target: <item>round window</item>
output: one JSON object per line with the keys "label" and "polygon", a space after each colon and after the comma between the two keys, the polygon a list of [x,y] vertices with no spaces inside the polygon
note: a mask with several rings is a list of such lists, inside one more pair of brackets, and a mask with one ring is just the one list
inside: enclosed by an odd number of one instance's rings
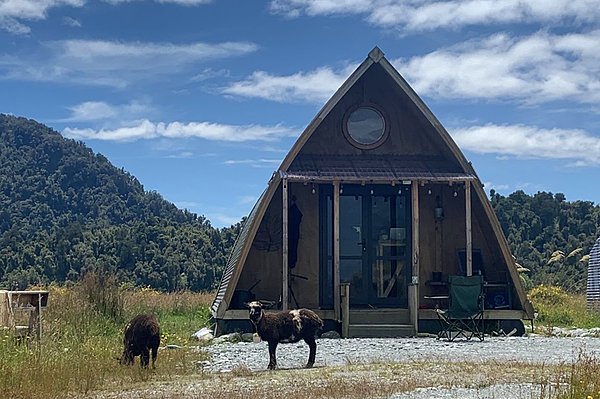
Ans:
{"label": "round window", "polygon": [[382,114],[374,108],[368,107],[359,107],[350,113],[346,121],[346,132],[355,143],[360,147],[372,148],[383,139],[385,132],[385,120]]}

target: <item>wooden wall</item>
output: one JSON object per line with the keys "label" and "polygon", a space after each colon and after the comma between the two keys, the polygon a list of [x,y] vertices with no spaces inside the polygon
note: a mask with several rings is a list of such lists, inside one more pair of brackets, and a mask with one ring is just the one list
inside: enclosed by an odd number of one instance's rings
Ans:
{"label": "wooden wall", "polygon": [[[315,194],[312,194],[312,185],[305,186],[300,183],[294,183],[289,185],[290,189],[290,197],[295,196],[297,205],[303,215],[300,230],[300,237],[298,245],[298,258],[296,268],[290,269],[290,273],[305,277],[306,279],[290,277],[291,286],[300,307],[306,307],[315,309],[319,307],[319,196],[318,185],[315,185]],[[296,306],[290,294],[291,307],[297,307]]]}
{"label": "wooden wall", "polygon": [[279,236],[279,240],[282,241],[282,221],[281,217],[282,211],[282,191],[280,186],[275,193],[266,211],[251,248],[246,259],[236,290],[246,290],[260,280],[260,281],[252,290],[257,299],[275,301],[279,301],[281,297],[282,287],[282,249],[281,242],[276,250],[266,250],[257,248],[257,240],[264,241],[266,235],[272,235],[274,240]]}
{"label": "wooden wall", "polygon": [[[445,184],[427,184],[419,188],[420,206],[420,267],[421,295],[436,295],[436,289],[425,282],[432,280],[433,271],[442,272],[444,281],[451,274],[459,274],[460,270],[458,265],[457,250],[466,248],[465,205],[465,191],[463,183],[451,185]],[[473,248],[481,251],[486,276],[489,281],[502,281],[508,278],[507,266],[501,255],[500,249],[490,223],[477,196],[472,191],[472,234]],[[434,209],[436,205],[436,196],[440,197],[442,207],[444,211],[444,220],[436,223],[434,216]],[[440,233],[436,233],[436,228],[440,229]]]}
{"label": "wooden wall", "polygon": [[[319,304],[319,213],[318,202],[319,197],[317,185],[315,194],[312,194],[312,185],[305,186],[300,183],[290,183],[288,195],[289,200],[295,197],[296,204],[303,215],[300,228],[300,236],[298,246],[298,257],[296,267],[290,269],[290,273],[305,277],[306,279],[290,276],[290,284],[300,307],[318,308]],[[264,235],[267,229],[274,234],[282,234],[281,228],[275,230],[273,223],[281,223],[281,188],[279,188],[268,207],[245,264],[236,289],[245,291],[259,280],[261,281],[251,290],[260,299],[277,301],[281,298],[282,278],[282,251],[281,244],[277,250],[269,251],[257,248],[256,241],[264,239]],[[290,308],[295,308],[296,304],[289,293]]]}

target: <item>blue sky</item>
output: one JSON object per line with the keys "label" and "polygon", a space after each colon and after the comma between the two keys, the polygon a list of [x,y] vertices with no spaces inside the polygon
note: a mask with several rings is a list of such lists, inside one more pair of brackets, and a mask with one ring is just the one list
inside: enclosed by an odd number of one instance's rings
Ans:
{"label": "blue sky", "polygon": [[542,191],[563,192],[569,200],[600,201],[600,0],[471,0],[459,1],[389,0],[103,0],[0,0],[0,111],[37,120],[107,156],[111,162],[135,175],[147,190],[155,190],[180,207],[206,216],[215,227],[228,226],[247,214],[295,140],[325,102],[376,45],[422,97],[474,165],[488,192],[492,188],[505,195],[519,189],[531,193]]}

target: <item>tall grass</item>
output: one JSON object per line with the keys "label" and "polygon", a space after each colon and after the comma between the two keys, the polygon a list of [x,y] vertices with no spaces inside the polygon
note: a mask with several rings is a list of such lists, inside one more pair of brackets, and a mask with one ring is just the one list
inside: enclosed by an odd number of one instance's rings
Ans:
{"label": "tall grass", "polygon": [[537,322],[550,328],[555,327],[572,327],[587,328],[600,327],[600,313],[596,310],[588,310],[586,307],[586,299],[584,295],[578,294],[570,294],[556,286],[552,286],[540,285],[532,289],[529,293],[529,297],[538,313]]}
{"label": "tall grass", "polygon": [[68,287],[51,286],[48,305],[43,314],[43,331],[41,341],[31,339],[25,342],[16,342],[9,329],[0,330],[0,397],[13,398],[41,397],[52,398],[64,397],[66,393],[81,393],[156,379],[162,380],[178,375],[184,375],[197,372],[196,362],[206,358],[206,354],[197,350],[161,350],[158,357],[156,370],[141,370],[137,365],[133,367],[120,366],[115,358],[120,355],[122,348],[122,333],[125,323],[137,313],[154,313],[159,320],[163,337],[162,344],[188,344],[192,333],[208,323],[211,295],[183,292],[166,294],[146,289],[124,289],[109,281],[98,284],[98,276],[87,276],[81,283]]}
{"label": "tall grass", "polygon": [[560,367],[554,376],[550,380],[546,380],[542,382],[540,399],[596,399],[600,398],[600,360],[594,355],[587,352],[583,349],[580,349],[576,359],[573,363],[564,365],[564,367]]}

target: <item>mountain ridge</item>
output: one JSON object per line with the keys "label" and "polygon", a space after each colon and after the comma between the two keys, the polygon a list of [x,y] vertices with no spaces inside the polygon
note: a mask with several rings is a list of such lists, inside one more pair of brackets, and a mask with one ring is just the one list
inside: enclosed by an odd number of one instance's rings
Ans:
{"label": "mountain ridge", "polygon": [[143,185],[133,176],[121,168],[116,168],[103,154],[96,154],[82,142],[64,138],[57,132],[33,120],[0,114],[0,287],[22,287],[26,285],[78,279],[87,270],[100,269],[116,273],[121,280],[165,290],[185,289],[206,290],[214,288],[239,225],[219,230],[212,227],[206,218],[178,208],[154,191],[145,191]]}

